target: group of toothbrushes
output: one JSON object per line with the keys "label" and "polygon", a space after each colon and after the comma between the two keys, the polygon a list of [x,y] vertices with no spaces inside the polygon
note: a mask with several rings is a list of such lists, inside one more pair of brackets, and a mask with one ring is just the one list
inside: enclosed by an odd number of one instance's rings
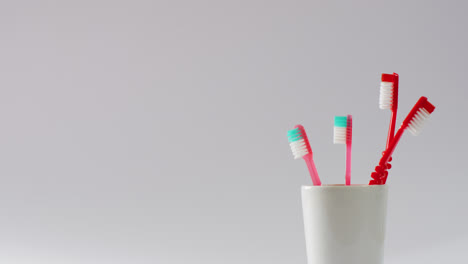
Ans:
{"label": "group of toothbrushes", "polygon": [[[379,185],[386,184],[388,175],[388,171],[391,167],[392,155],[396,147],[404,132],[408,130],[415,136],[421,132],[423,125],[435,109],[435,106],[429,102],[427,98],[423,96],[419,99],[402,123],[395,135],[395,127],[397,115],[398,101],[399,75],[395,73],[392,74],[382,74],[381,80],[379,104],[380,109],[391,109],[391,115],[386,147],[378,164],[375,169],[371,174],[371,179],[368,185]],[[321,181],[313,160],[313,153],[305,130],[302,125],[296,125],[293,129],[288,131],[288,138],[293,155],[295,159],[303,158],[307,165],[313,184],[320,186]],[[346,144],[346,164],[345,181],[346,185],[351,185],[351,167],[352,133],[352,115],[334,117],[334,144]]]}

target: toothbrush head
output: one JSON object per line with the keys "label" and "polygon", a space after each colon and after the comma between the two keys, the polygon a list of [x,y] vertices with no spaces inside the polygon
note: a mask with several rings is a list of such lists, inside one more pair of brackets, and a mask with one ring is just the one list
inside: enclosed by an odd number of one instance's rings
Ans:
{"label": "toothbrush head", "polygon": [[347,115],[347,131],[346,144],[349,144],[350,145],[352,141],[352,115]]}
{"label": "toothbrush head", "polygon": [[392,74],[382,74],[381,81],[380,92],[379,105],[380,109],[389,109],[393,111],[397,107],[398,101],[398,81],[399,77],[398,74],[394,73]]}
{"label": "toothbrush head", "polygon": [[334,119],[334,136],[333,140],[334,144],[350,144],[352,140],[352,117],[353,116],[350,115],[346,116],[335,116]]}
{"label": "toothbrush head", "polygon": [[424,125],[429,118],[432,113],[435,109],[435,106],[428,101],[426,97],[422,96],[418,101],[403,122],[403,125],[408,127],[408,129],[415,137],[421,132]]}
{"label": "toothbrush head", "polygon": [[309,154],[313,154],[306,134],[305,130],[302,125],[296,125],[294,129],[288,131],[287,135],[294,158],[294,159],[298,159],[303,157]]}

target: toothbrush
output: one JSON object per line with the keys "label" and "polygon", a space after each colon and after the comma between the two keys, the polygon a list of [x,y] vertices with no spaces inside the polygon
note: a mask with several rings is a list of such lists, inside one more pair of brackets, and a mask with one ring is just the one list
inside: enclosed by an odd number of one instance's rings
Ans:
{"label": "toothbrush", "polygon": [[387,179],[388,173],[387,171],[391,166],[387,164],[404,132],[407,129],[415,136],[419,134],[422,129],[424,124],[430,116],[435,109],[435,106],[428,101],[426,97],[422,96],[417,102],[405,119],[397,132],[394,137],[388,148],[384,152],[383,156],[380,160],[379,165],[375,167],[375,171],[370,176],[374,179],[369,182],[370,185],[379,184],[385,184]]}
{"label": "toothbrush", "polygon": [[351,164],[352,142],[352,118],[351,114],[346,116],[335,116],[334,121],[334,144],[346,144],[346,172],[345,177],[346,185],[351,185]]}
{"label": "toothbrush", "polygon": [[295,160],[302,157],[305,161],[307,165],[313,184],[320,186],[321,182],[314,163],[312,150],[307,136],[303,126],[301,125],[296,125],[293,129],[288,131],[288,141],[289,139],[291,149]]}
{"label": "toothbrush", "polygon": [[380,109],[390,109],[392,113],[391,112],[391,117],[387,139],[386,149],[388,148],[394,137],[396,123],[398,104],[399,75],[396,73],[391,74],[382,74],[381,79],[380,96],[379,101],[379,105]]}

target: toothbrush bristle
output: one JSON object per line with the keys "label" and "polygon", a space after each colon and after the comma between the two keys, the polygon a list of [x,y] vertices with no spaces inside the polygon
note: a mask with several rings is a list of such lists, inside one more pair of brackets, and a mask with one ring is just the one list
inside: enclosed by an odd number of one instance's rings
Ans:
{"label": "toothbrush bristle", "polygon": [[290,146],[295,160],[303,157],[309,153],[304,139],[290,143]]}
{"label": "toothbrush bristle", "polygon": [[395,78],[393,74],[382,74],[381,81],[380,92],[379,105],[380,109],[392,109],[394,100],[394,90],[393,92]]}
{"label": "toothbrush bristle", "polygon": [[380,109],[391,109],[393,105],[393,82],[381,82],[380,91],[379,105]]}
{"label": "toothbrush bristle", "polygon": [[346,116],[335,116],[334,121],[334,132],[333,143],[336,144],[346,144],[347,136],[348,133],[347,128],[348,121]]}
{"label": "toothbrush bristle", "polygon": [[308,140],[304,130],[303,130],[302,126],[297,126],[297,127],[289,131],[288,132],[288,139],[290,143],[290,145],[294,158],[294,159],[298,159],[310,153],[308,143],[309,145]]}
{"label": "toothbrush bristle", "polygon": [[412,135],[416,136],[420,134],[425,124],[436,107],[433,105],[426,99],[423,103],[423,104],[416,112],[413,117],[408,124],[408,129],[411,133]]}

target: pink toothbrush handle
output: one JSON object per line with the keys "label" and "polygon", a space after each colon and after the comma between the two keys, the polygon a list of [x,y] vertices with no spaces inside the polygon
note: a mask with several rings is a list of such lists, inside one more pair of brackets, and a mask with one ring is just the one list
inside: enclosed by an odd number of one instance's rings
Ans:
{"label": "pink toothbrush handle", "polygon": [[345,178],[346,182],[346,185],[351,185],[351,155],[352,151],[351,143],[348,143],[346,146],[347,150],[346,155],[346,174]]}
{"label": "pink toothbrush handle", "polygon": [[308,155],[304,156],[304,158],[305,161],[309,170],[310,175],[312,179],[313,184],[319,186],[321,185],[321,182],[316,168],[313,160],[312,155]]}

